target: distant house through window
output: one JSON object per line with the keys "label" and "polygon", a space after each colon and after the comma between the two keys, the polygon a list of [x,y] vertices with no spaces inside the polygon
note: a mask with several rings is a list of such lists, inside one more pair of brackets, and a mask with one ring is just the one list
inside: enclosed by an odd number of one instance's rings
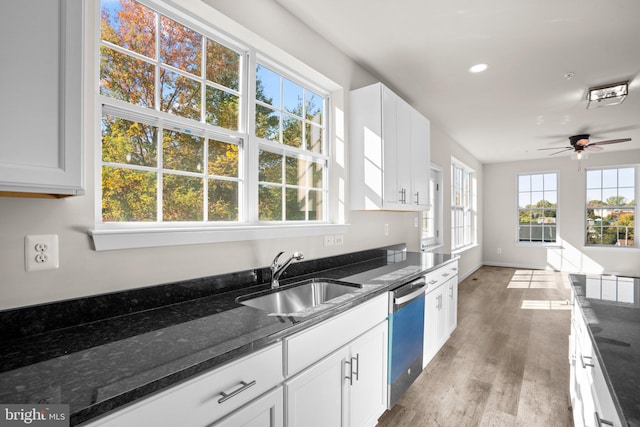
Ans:
{"label": "distant house through window", "polygon": [[522,174],[518,176],[518,241],[530,243],[555,243],[557,236],[558,188],[558,173],[552,172],[550,173]]}

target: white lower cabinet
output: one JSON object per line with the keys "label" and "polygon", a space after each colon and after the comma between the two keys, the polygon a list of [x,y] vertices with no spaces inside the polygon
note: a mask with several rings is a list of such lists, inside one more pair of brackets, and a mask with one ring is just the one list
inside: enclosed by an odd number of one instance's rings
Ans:
{"label": "white lower cabinet", "polygon": [[386,320],[348,345],[338,350],[311,367],[285,382],[286,416],[286,426],[291,427],[312,427],[341,426],[354,427],[375,426],[378,418],[386,409],[387,335],[388,325]]}
{"label": "white lower cabinet", "polygon": [[282,344],[278,343],[265,349],[253,353],[229,364],[175,386],[88,424],[88,426],[138,427],[147,425],[162,426],[179,426],[184,427],[209,425],[250,402],[280,384],[283,380],[282,369]]}
{"label": "white lower cabinet", "polygon": [[570,394],[573,411],[574,425],[580,427],[623,426],[620,419],[608,386],[604,377],[604,373],[593,347],[588,330],[577,303],[574,301],[572,313],[571,332],[569,341],[570,345]]}
{"label": "white lower cabinet", "polygon": [[214,424],[213,427],[284,427],[283,400],[283,387],[279,386],[274,390],[248,404],[222,420]]}
{"label": "white lower cabinet", "polygon": [[457,260],[429,273],[427,277],[428,288],[425,298],[425,314],[423,360],[424,369],[446,342],[457,326],[457,309],[458,291]]}

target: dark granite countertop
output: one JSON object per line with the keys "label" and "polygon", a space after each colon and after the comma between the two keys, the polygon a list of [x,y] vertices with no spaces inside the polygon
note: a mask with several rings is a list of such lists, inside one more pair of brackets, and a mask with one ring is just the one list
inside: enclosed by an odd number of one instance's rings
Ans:
{"label": "dark granite countertop", "polygon": [[575,296],[587,325],[594,348],[621,419],[627,421],[630,426],[640,426],[640,278],[593,275],[571,274],[570,278]]}
{"label": "dark granite countertop", "polygon": [[[327,310],[302,318],[272,316],[259,310],[236,303],[236,297],[269,288],[267,268],[133,290],[0,312],[3,330],[0,334],[0,403],[25,403],[70,404],[71,426],[81,423],[266,346],[302,329],[318,323],[454,259],[451,255],[406,252],[395,248],[383,248],[293,264],[281,285],[312,277],[340,279],[364,285],[361,290]],[[402,269],[402,275],[388,274]]]}

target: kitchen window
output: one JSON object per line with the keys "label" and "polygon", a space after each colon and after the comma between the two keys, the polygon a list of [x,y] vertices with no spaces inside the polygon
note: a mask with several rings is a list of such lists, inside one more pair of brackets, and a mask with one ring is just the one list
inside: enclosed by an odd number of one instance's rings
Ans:
{"label": "kitchen window", "polygon": [[423,251],[431,251],[439,248],[442,244],[442,206],[443,202],[442,197],[442,169],[436,165],[432,165],[430,171],[429,194],[430,201],[428,210],[422,212],[421,248]]}
{"label": "kitchen window", "polygon": [[329,186],[328,182],[329,162],[327,136],[328,92],[261,56],[254,50],[178,13],[174,16],[163,7],[161,12],[133,0],[102,0],[101,5],[99,101],[101,105],[101,129],[98,188],[99,200],[98,229],[170,227],[187,230],[191,228],[328,223]]}
{"label": "kitchen window", "polygon": [[477,225],[477,183],[475,175],[475,171],[457,160],[452,158],[451,173],[451,179],[452,185],[451,198],[452,214],[451,218],[452,236],[451,247],[452,251],[463,249],[476,243]]}
{"label": "kitchen window", "polygon": [[586,245],[634,247],[638,246],[635,240],[635,216],[637,195],[636,188],[636,179],[637,167],[634,166],[592,169],[586,169]]}
{"label": "kitchen window", "polygon": [[551,173],[520,174],[517,178],[518,182],[518,241],[529,243],[556,243],[557,216],[558,210],[558,173]]}

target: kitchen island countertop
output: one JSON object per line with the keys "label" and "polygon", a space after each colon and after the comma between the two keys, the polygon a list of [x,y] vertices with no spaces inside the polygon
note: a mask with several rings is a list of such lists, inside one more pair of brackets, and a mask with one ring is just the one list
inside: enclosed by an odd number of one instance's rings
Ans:
{"label": "kitchen island countertop", "polygon": [[599,275],[570,274],[570,279],[575,299],[586,322],[588,331],[607,383],[621,419],[627,421],[630,426],[640,426],[640,278]]}

